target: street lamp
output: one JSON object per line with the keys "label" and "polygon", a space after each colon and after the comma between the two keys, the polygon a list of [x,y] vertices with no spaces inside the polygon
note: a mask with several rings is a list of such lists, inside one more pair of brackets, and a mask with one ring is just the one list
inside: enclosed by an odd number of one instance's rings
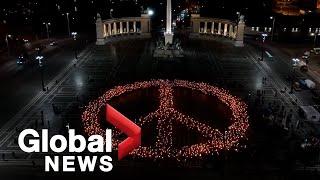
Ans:
{"label": "street lamp", "polygon": [[10,57],[10,52],[9,39],[9,38],[13,37],[9,34],[6,34],[6,38],[5,36],[6,39],[5,40],[7,45],[8,57]]}
{"label": "street lamp", "polygon": [[109,14],[111,19],[113,18],[113,11],[115,10],[112,9],[111,8],[109,13],[111,14]]}
{"label": "street lamp", "polygon": [[75,43],[75,58],[77,61],[78,57],[77,50],[76,46],[77,46],[76,42],[77,38],[77,32],[72,32],[71,34]]}
{"label": "street lamp", "polygon": [[238,10],[236,13],[237,17],[237,21],[239,21],[241,14]]}
{"label": "street lamp", "polygon": [[36,56],[36,60],[38,60],[39,68],[40,66],[41,75],[41,79],[42,87],[43,91],[46,91],[44,83],[44,75],[43,68],[43,64],[42,59],[45,57],[38,55],[40,56]]}
{"label": "street lamp", "polygon": [[320,35],[320,33],[311,33],[310,36],[314,36],[314,47],[316,47],[317,40],[317,36]]}
{"label": "street lamp", "polygon": [[45,22],[42,23],[46,26],[47,38],[48,39],[50,39],[49,32],[49,26],[52,24],[49,22],[47,23]]}
{"label": "street lamp", "polygon": [[275,22],[276,18],[272,16],[270,16],[270,19],[273,20],[272,27],[271,41],[273,41],[275,28]]}
{"label": "street lamp", "polygon": [[67,22],[68,32],[68,36],[71,36],[70,24],[69,13],[66,13]]}
{"label": "street lamp", "polygon": [[263,61],[264,57],[264,50],[263,45],[266,39],[268,36],[268,34],[266,33],[262,33],[261,35],[263,44],[262,43],[261,50],[261,59],[259,60]]}

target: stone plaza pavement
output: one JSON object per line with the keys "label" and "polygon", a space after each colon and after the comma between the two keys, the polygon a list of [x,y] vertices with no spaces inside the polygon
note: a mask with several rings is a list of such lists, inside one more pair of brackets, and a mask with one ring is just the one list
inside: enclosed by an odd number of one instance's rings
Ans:
{"label": "stone plaza pavement", "polygon": [[[293,116],[297,117],[296,113],[297,105],[310,103],[287,91],[283,93],[279,92],[285,88],[290,89],[290,83],[285,81],[284,76],[292,71],[285,71],[283,75],[272,68],[274,62],[258,61],[260,53],[250,46],[243,48],[234,48],[232,44],[226,40],[222,42],[214,42],[197,40],[184,42],[185,58],[176,60],[163,60],[152,57],[154,44],[148,40],[127,41],[110,43],[104,46],[89,45],[80,55],[79,61],[71,63],[55,78],[48,85],[49,91],[40,93],[32,99],[29,104],[22,109],[6,124],[0,130],[0,166],[13,167],[22,166],[31,167],[44,164],[42,154],[35,153],[29,154],[21,152],[17,142],[17,137],[23,129],[30,128],[39,130],[45,128],[49,129],[50,134],[65,133],[67,124],[71,127],[80,122],[79,112],[87,103],[100,95],[107,89],[115,85],[140,80],[148,80],[153,78],[170,79],[174,78],[208,82],[226,88],[233,94],[247,101],[250,109],[254,105],[255,97],[257,90],[264,90],[265,106],[270,102],[285,106],[286,110],[294,109]],[[61,110],[61,113],[53,113],[53,106]],[[276,123],[286,126],[284,118]],[[267,82],[263,83],[263,77],[267,77]],[[296,124],[296,118],[291,124]],[[41,110],[44,115],[42,119]]]}

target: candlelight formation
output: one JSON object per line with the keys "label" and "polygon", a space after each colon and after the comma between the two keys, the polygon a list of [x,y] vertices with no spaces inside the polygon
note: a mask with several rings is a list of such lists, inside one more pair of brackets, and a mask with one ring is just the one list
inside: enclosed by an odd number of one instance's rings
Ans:
{"label": "candlelight formation", "polygon": [[[151,159],[157,160],[162,159],[175,159],[178,161],[196,158],[200,159],[204,157],[218,153],[222,150],[228,150],[232,149],[237,150],[240,140],[245,138],[246,132],[249,127],[247,109],[247,105],[238,98],[229,94],[226,90],[204,83],[200,83],[181,80],[150,80],[152,81],[138,82],[122,86],[118,86],[108,91],[102,96],[95,100],[89,103],[82,115],[82,120],[85,132],[88,136],[95,134],[104,135],[104,129],[100,123],[98,118],[98,114],[112,98],[120,96],[126,93],[141,89],[146,89],[152,87],[159,87],[159,100],[160,104],[156,111],[150,113],[144,117],[141,117],[136,123],[141,127],[153,121],[157,122],[156,130],[157,134],[155,145],[146,147],[140,147],[131,153],[132,157]],[[232,111],[231,119],[232,124],[223,132],[198,121],[194,118],[177,111],[175,107],[178,105],[174,103],[173,87],[187,88],[195,91],[199,91],[204,94],[210,96],[215,96]],[[205,140],[196,144],[191,145],[180,148],[175,148],[173,141],[174,137],[173,133],[174,123],[182,126],[190,130],[198,132]],[[119,142],[116,137],[121,132],[116,132],[113,136],[113,145],[115,149]]]}

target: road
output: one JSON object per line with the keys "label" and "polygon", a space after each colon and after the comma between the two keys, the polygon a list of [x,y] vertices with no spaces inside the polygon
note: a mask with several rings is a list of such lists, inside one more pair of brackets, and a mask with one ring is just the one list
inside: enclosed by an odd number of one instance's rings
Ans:
{"label": "road", "polygon": [[[5,123],[12,117],[14,116],[16,112],[26,105],[35,95],[42,91],[41,80],[41,74],[38,65],[17,65],[16,60],[12,59],[7,60],[2,62],[0,68],[0,78],[1,86],[0,91],[2,99],[0,105],[0,127]],[[44,62],[44,74],[45,84],[51,81],[57,74],[63,68],[67,65],[74,60],[75,54],[74,55],[75,42],[70,39],[65,40],[61,40],[56,47],[50,47],[46,48],[43,53],[45,59]],[[79,44],[80,42],[76,43]]]}

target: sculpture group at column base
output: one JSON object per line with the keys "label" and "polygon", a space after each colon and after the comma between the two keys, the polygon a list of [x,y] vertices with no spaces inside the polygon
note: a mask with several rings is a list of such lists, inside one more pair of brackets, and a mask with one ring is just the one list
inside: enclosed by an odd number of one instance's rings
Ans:
{"label": "sculpture group at column base", "polygon": [[237,40],[234,42],[234,45],[237,47],[244,47],[244,45],[243,41]]}
{"label": "sculpture group at column base", "polygon": [[172,44],[168,44],[167,42],[166,46],[163,41],[159,40],[161,41],[157,41],[156,45],[156,49],[154,50],[153,57],[157,58],[161,58],[165,59],[170,58],[183,58],[184,56],[183,50],[181,47],[181,43],[178,41],[173,42]]}
{"label": "sculpture group at column base", "polygon": [[154,52],[153,57],[158,58],[182,58],[184,57],[183,52],[184,51],[180,50],[175,49],[177,50],[163,49],[156,49]]}

